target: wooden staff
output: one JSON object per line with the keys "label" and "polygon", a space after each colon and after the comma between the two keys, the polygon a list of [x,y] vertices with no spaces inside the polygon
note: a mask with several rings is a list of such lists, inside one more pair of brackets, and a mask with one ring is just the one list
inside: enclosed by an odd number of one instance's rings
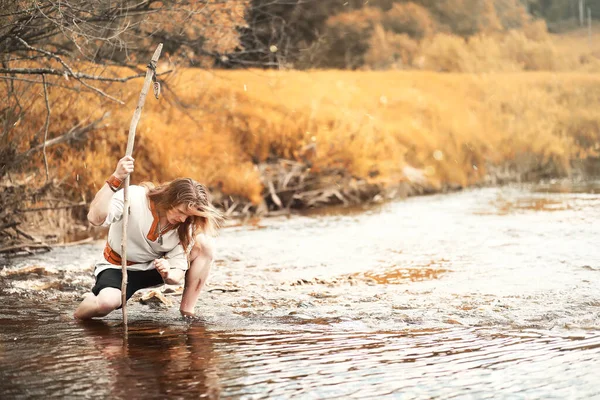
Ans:
{"label": "wooden staff", "polygon": [[[132,155],[136,130],[151,82],[154,82],[154,93],[157,100],[160,92],[160,86],[156,79],[156,68],[157,62],[162,50],[163,44],[159,44],[152,57],[150,62],[147,67],[146,77],[140,95],[130,126],[126,151],[126,156]],[[123,322],[126,330],[127,328],[126,299],[127,280],[127,257],[126,252],[127,246],[127,232],[129,212],[129,189],[130,177],[128,175],[124,183],[124,198],[123,221],[122,241],[121,245],[122,267],[122,283],[121,287],[122,295],[122,302]]]}

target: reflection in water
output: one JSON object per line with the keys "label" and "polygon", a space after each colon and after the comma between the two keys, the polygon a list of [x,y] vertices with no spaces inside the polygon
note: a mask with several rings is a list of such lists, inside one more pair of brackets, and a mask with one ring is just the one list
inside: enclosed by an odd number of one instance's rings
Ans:
{"label": "reflection in water", "polygon": [[126,337],[119,322],[113,321],[99,321],[83,322],[55,320],[46,315],[44,319],[19,320],[12,315],[9,322],[3,319],[3,330],[0,335],[0,398],[47,398],[51,396],[65,397],[134,398],[164,398],[168,396],[182,396],[188,398],[219,398],[222,390],[219,377],[221,365],[213,347],[213,338],[202,324],[169,323],[165,321],[136,321],[130,325]]}
{"label": "reflection in water", "polygon": [[478,398],[491,395],[495,398],[564,398],[589,399],[600,393],[595,373],[600,357],[600,336],[592,333],[570,335],[532,330],[502,331],[480,328],[422,329],[369,332],[302,328],[296,325],[293,330],[264,330],[222,331],[211,329],[203,324],[189,324],[178,321],[136,321],[130,325],[126,338],[118,321],[102,321],[84,324],[58,320],[48,312],[36,314],[35,319],[21,322],[14,315],[15,307],[3,314],[5,328],[0,335],[0,397],[4,399],[87,398],[148,399],[181,398],[186,399],[299,398],[447,398],[466,395]]}
{"label": "reflection in water", "polygon": [[211,339],[203,325],[175,326],[158,326],[154,323],[136,324],[128,328],[127,336],[123,335],[122,327],[112,327],[104,321],[92,321],[92,322],[80,323],[95,350],[101,353],[108,365],[101,368],[108,371],[112,378],[107,386],[108,397],[133,398],[140,397],[140,392],[166,396],[186,396],[190,398],[199,398],[205,396],[212,398],[219,398],[221,391],[219,380],[218,363],[213,360],[214,356]]}
{"label": "reflection in water", "polygon": [[225,229],[219,239],[218,259],[198,307],[204,322],[185,323],[178,318],[176,306],[165,308],[131,303],[129,335],[124,339],[118,312],[92,324],[78,324],[70,318],[80,296],[93,282],[90,266],[103,244],[89,244],[11,262],[0,275],[0,399],[87,398],[305,398],[539,398],[600,399],[600,385],[594,372],[600,367],[600,293],[597,285],[600,268],[597,222],[600,217],[600,185],[591,184],[584,188],[522,187],[491,188],[385,204],[359,213],[299,216],[261,221],[260,228],[239,226]]}
{"label": "reflection in water", "polygon": [[443,268],[442,265],[447,264],[447,260],[442,260],[438,261],[432,261],[422,266],[409,268],[402,268],[398,266],[384,267],[376,271],[369,271],[364,273],[356,274],[354,275],[363,278],[370,279],[378,284],[403,284],[408,282],[412,282],[428,280],[433,280],[441,278],[444,274],[449,272],[449,269]]}
{"label": "reflection in water", "polygon": [[370,274],[368,273],[364,274],[365,277],[374,279],[379,284],[392,284],[403,283],[408,280],[413,282],[418,281],[435,279],[439,279],[442,274],[449,271],[445,269],[440,269],[425,268],[421,269],[399,269],[382,273],[374,274],[376,273]]}
{"label": "reflection in water", "polygon": [[[558,211],[562,211],[571,209],[571,205],[562,201],[557,199],[539,198],[530,197],[526,198],[520,198],[513,201],[503,198],[499,196],[492,205],[492,210],[500,215],[508,214],[513,212],[526,211],[542,211],[547,212]],[[480,212],[483,216],[487,212]]]}
{"label": "reflection in water", "polygon": [[325,333],[307,332],[268,334],[232,334],[231,338],[239,354],[243,356],[239,364],[248,374],[247,378],[224,379],[224,394],[228,399],[254,395],[258,398],[290,398],[296,394],[312,398],[378,398],[382,397],[423,398],[449,398],[453,396],[491,397],[544,398],[573,398],[600,393],[600,389],[594,389],[594,378],[584,370],[597,364],[600,344],[600,337],[589,335],[572,339],[548,336],[533,332],[509,333],[501,336],[484,330],[452,329],[454,330],[360,333]]}

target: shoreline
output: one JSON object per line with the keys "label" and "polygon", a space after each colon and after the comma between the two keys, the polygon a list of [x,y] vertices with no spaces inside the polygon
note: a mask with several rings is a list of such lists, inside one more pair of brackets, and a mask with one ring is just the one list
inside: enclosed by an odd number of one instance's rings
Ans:
{"label": "shoreline", "polygon": [[[214,195],[214,202],[230,220],[243,221],[330,207],[379,203],[402,197],[449,192],[471,187],[600,175],[600,147],[598,137],[597,91],[600,81],[597,75],[535,73],[474,75],[381,71],[362,72],[318,71],[303,73],[289,71],[264,72],[183,70],[177,87],[199,89],[182,92],[182,102],[197,105],[188,113],[151,102],[145,111],[145,127],[141,129],[135,158],[145,161],[131,182],[151,181],[164,182],[185,175],[204,183]],[[0,249],[17,242],[33,242],[32,237],[49,244],[77,241],[99,233],[87,227],[86,209],[112,167],[105,150],[110,149],[112,154],[123,154],[120,130],[131,117],[120,108],[111,109],[111,121],[96,132],[85,146],[65,146],[50,154],[52,180],[45,178],[41,164],[27,164],[22,172],[2,181]],[[84,96],[64,111],[78,120],[89,118],[92,101]],[[203,121],[200,127],[189,115]]]}
{"label": "shoreline", "polygon": [[[326,214],[328,210],[347,211],[358,208],[360,213],[374,206],[405,198],[457,192],[461,190],[488,187],[498,187],[513,184],[531,184],[552,181],[567,181],[574,183],[593,180],[600,174],[594,173],[598,166],[597,159],[576,162],[569,176],[556,176],[530,169],[519,169],[512,166],[487,166],[485,178],[478,182],[466,186],[446,183],[436,184],[428,181],[422,170],[410,167],[405,168],[406,180],[392,185],[385,185],[349,176],[342,171],[333,171],[338,180],[331,180],[331,174],[313,174],[309,177],[313,186],[303,185],[304,191],[300,191],[298,186],[289,185],[291,179],[289,175],[284,181],[273,180],[273,175],[262,174],[265,190],[262,204],[256,205],[247,200],[227,196],[213,190],[214,203],[222,210],[226,217],[225,228],[257,224],[261,219],[274,217],[313,214]],[[82,213],[64,210],[48,210],[33,213],[24,220],[19,229],[15,227],[22,235],[17,235],[21,240],[0,248],[0,255],[6,258],[35,254],[41,252],[48,252],[55,247],[71,246],[96,240],[102,240],[106,235],[108,228],[93,227],[74,215]],[[281,183],[287,181],[287,187]]]}
{"label": "shoreline", "polygon": [[272,176],[263,176],[263,182],[266,189],[262,204],[256,205],[220,194],[216,196],[220,206],[229,218],[242,219],[258,218],[297,214],[339,207],[343,208],[368,206],[411,197],[455,192],[471,188],[495,187],[513,184],[543,183],[555,180],[570,181],[574,183],[597,179],[600,175],[600,159],[589,158],[585,160],[573,160],[569,174],[562,174],[551,162],[544,166],[536,165],[529,160],[499,166],[489,165],[485,166],[486,173],[480,181],[467,185],[446,182],[436,183],[429,180],[423,170],[407,166],[403,170],[406,180],[390,185],[378,183],[370,183],[365,179],[352,177],[343,171],[335,171],[340,177],[338,182],[331,182],[330,176],[326,174],[314,177],[313,186],[304,191],[293,190],[296,188],[281,187],[280,182],[272,180]]}

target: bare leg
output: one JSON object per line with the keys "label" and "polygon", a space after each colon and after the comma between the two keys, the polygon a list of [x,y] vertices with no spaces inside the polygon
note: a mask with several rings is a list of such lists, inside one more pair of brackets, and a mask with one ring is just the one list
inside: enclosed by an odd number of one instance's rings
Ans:
{"label": "bare leg", "polygon": [[97,296],[92,293],[88,293],[76,310],[74,314],[75,318],[84,320],[96,317],[104,317],[121,305],[121,290],[114,288],[103,288]]}
{"label": "bare leg", "polygon": [[185,284],[180,307],[180,311],[183,316],[193,316],[195,313],[195,307],[201,291],[208,277],[213,258],[212,246],[204,236],[200,235],[196,238],[196,242],[190,254],[190,267],[185,276]]}

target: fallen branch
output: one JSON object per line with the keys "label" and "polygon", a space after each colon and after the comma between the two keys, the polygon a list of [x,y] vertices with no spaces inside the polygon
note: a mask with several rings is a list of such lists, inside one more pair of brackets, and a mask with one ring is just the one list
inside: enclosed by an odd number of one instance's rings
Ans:
{"label": "fallen branch", "polygon": [[21,230],[15,226],[15,227],[12,228],[19,234],[30,240],[35,242],[36,240],[34,237]]}
{"label": "fallen branch", "polygon": [[230,216],[235,210],[236,206],[237,207],[238,204],[239,203],[234,201],[232,205],[226,210],[225,214],[226,216]]}
{"label": "fallen branch", "polygon": [[21,223],[18,222],[11,222],[0,226],[0,231],[5,231],[3,230],[11,228],[15,227]]}
{"label": "fallen branch", "polygon": [[50,269],[50,270],[45,267],[37,265],[31,265],[33,266],[28,266],[16,269],[4,269],[2,272],[2,276],[18,276],[29,275],[33,274],[41,276],[54,275],[57,273],[55,270]]}
{"label": "fallen branch", "polygon": [[91,131],[95,130],[100,123],[106,118],[110,116],[110,112],[106,112],[103,116],[87,125],[82,127],[76,126],[70,129],[67,133],[47,141],[30,149],[27,151],[16,156],[9,166],[13,166],[30,157],[35,153],[46,148],[73,140],[83,140],[85,135]]}
{"label": "fallen branch", "polygon": [[268,187],[271,197],[273,201],[280,209],[283,208],[282,202],[275,191],[274,186],[271,180],[269,178],[268,183]]}
{"label": "fallen branch", "polygon": [[2,254],[19,251],[25,251],[29,253],[33,253],[28,249],[43,249],[47,251],[51,251],[51,247],[47,244],[43,243],[34,243],[32,244],[22,244],[9,246],[0,248],[0,254]]}
{"label": "fallen branch", "polygon": [[67,247],[76,246],[82,244],[90,243],[94,241],[94,238],[92,237],[88,237],[88,238],[77,241],[72,242],[55,244],[51,245],[53,247]]}

